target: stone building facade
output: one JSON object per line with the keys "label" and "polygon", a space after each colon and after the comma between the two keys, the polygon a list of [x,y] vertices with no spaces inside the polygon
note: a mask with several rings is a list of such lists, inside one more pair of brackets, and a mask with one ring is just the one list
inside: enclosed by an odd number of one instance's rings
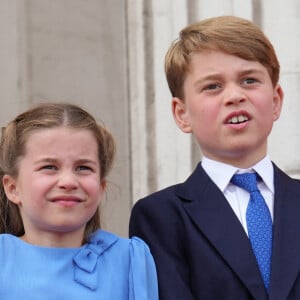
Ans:
{"label": "stone building facade", "polygon": [[109,187],[103,203],[103,227],[126,237],[130,209],[135,201],[148,193],[185,179],[202,156],[190,135],[185,135],[178,130],[172,119],[170,108],[171,97],[167,87],[163,67],[164,56],[172,40],[176,38],[180,29],[189,23],[208,17],[226,14],[231,14],[251,19],[260,26],[271,40],[278,54],[282,68],[280,81],[285,92],[284,108],[280,120],[276,122],[269,144],[269,151],[272,159],[293,177],[300,177],[300,139],[297,121],[300,110],[300,88],[297,83],[300,78],[300,2],[296,0],[252,0],[0,0],[0,104],[0,122],[2,126],[15,115],[35,103],[47,101],[66,101],[82,105],[98,119],[103,121],[116,137],[118,148],[116,165],[109,179]]}

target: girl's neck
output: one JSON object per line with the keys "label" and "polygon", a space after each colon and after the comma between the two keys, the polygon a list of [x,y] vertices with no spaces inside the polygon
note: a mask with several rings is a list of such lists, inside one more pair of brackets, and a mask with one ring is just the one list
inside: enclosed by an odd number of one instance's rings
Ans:
{"label": "girl's neck", "polygon": [[29,232],[31,233],[26,233],[22,236],[20,238],[27,243],[39,246],[47,247],[60,248],[76,248],[82,246],[83,235],[83,231],[79,231],[74,232],[47,232],[37,233]]}

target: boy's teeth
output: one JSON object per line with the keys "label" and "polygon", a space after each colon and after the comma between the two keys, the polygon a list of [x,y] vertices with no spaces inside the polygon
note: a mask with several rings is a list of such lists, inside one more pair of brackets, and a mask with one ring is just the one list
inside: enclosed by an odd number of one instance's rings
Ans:
{"label": "boy's teeth", "polygon": [[248,117],[244,116],[245,115],[241,115],[239,116],[235,116],[230,119],[229,122],[230,123],[234,124],[244,122],[248,120]]}
{"label": "boy's teeth", "polygon": [[238,119],[239,122],[242,122],[246,120],[247,119],[243,116],[239,116]]}
{"label": "boy's teeth", "polygon": [[231,123],[237,123],[238,121],[238,117],[233,117],[230,122]]}

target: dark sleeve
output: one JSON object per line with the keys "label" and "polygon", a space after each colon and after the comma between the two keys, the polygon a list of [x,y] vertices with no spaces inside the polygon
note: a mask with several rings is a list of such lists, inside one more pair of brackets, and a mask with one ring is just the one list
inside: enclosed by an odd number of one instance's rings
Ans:
{"label": "dark sleeve", "polygon": [[192,294],[189,282],[189,271],[188,260],[185,254],[185,238],[182,215],[183,210],[179,199],[169,199],[167,193],[156,193],[137,202],[133,208],[130,220],[129,231],[130,236],[137,236],[144,240],[149,246],[155,262],[158,274],[158,283],[160,300],[180,299],[189,300],[195,299]]}

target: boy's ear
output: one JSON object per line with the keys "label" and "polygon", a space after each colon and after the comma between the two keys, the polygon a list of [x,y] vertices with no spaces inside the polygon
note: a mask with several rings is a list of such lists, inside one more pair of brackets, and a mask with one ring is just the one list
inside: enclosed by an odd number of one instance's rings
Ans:
{"label": "boy's ear", "polygon": [[10,175],[7,175],[7,174],[3,176],[2,182],[5,193],[8,199],[12,202],[18,205],[20,202],[17,191],[16,179]]}
{"label": "boy's ear", "polygon": [[273,120],[276,121],[280,116],[283,102],[284,94],[284,93],[280,85],[278,83],[274,89],[273,104]]}
{"label": "boy's ear", "polygon": [[176,97],[175,96],[172,100],[172,112],[176,123],[179,128],[185,133],[191,133],[192,131],[190,124],[187,110],[186,105],[182,100]]}

